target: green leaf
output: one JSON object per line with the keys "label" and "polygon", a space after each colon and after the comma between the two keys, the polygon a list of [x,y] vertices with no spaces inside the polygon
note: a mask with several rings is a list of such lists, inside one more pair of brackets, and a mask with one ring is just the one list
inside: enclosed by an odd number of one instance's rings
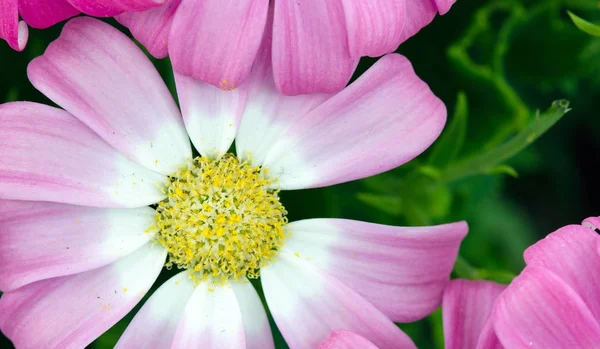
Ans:
{"label": "green leaf", "polygon": [[368,193],[358,193],[357,196],[359,200],[368,205],[394,216],[399,216],[402,212],[402,200],[400,197],[391,195],[384,195]]}
{"label": "green leaf", "polygon": [[436,179],[436,180],[441,178],[441,174],[440,170],[435,167],[426,165],[417,168],[417,172],[426,176],[432,179]]}
{"label": "green leaf", "polygon": [[581,18],[569,11],[567,11],[574,24],[581,30],[591,35],[595,36],[600,37],[600,25],[596,25],[585,20]]}
{"label": "green leaf", "polygon": [[542,135],[564,116],[569,110],[569,102],[565,100],[554,101],[550,108],[541,115],[537,115],[533,122],[522,131],[507,142],[491,150],[460,162],[447,169],[443,175],[443,181],[448,182],[476,175],[490,173],[494,168],[508,160],[527,147]]}
{"label": "green leaf", "polygon": [[508,165],[504,164],[500,164],[493,167],[486,172],[486,174],[504,174],[509,175],[515,178],[518,178],[518,174],[516,170],[512,167]]}
{"label": "green leaf", "polygon": [[466,136],[468,112],[468,102],[466,94],[461,91],[458,95],[455,109],[452,121],[448,127],[446,127],[442,135],[436,143],[428,160],[429,164],[435,167],[444,168],[454,161],[462,149]]}

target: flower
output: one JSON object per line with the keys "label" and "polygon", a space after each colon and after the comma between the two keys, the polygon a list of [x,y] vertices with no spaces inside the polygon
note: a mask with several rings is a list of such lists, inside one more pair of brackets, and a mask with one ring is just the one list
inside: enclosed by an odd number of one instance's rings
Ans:
{"label": "flower", "polygon": [[[40,29],[44,29],[64,20],[72,17],[82,12],[90,15],[102,17],[110,17],[128,11],[143,11],[161,4],[167,0],[138,0],[134,1],[124,0],[0,0],[0,38],[5,39],[13,50],[20,51],[24,49],[28,38],[28,25]],[[24,19],[19,23],[19,14]]]}
{"label": "flower", "polygon": [[600,281],[597,276],[600,269],[600,237],[596,232],[600,222],[600,217],[587,218],[581,225],[568,225],[557,230],[527,249],[524,254],[527,267],[507,286],[485,281],[454,280],[445,288],[443,300],[444,333],[446,340],[446,349],[463,348],[594,348],[600,341]]}
{"label": "flower", "polygon": [[[391,321],[412,321],[427,315],[438,306],[467,226],[464,222],[428,227],[394,227],[341,219],[309,219],[288,223],[278,190],[322,187],[373,175],[405,163],[426,149],[440,133],[447,115],[443,104],[415,74],[406,58],[396,54],[385,56],[354,83],[336,95],[283,96],[276,91],[270,67],[268,34],[250,79],[236,90],[225,91],[183,75],[175,75],[183,118],[155,68],[138,47],[118,30],[98,20],[82,17],[67,22],[59,38],[28,66],[28,76],[35,87],[63,109],[27,102],[6,103],[0,106],[0,287],[5,292],[0,299],[0,329],[20,348],[85,347],[129,312],[151,288],[164,265],[185,269],[158,288],[137,314],[117,344],[119,348],[209,347],[218,348],[268,348],[273,346],[269,324],[259,296],[248,279],[258,277],[273,318],[289,345],[295,348],[316,347],[334,329],[352,330],[383,348],[414,348],[413,342]],[[227,153],[235,137],[236,156]],[[201,156],[193,158],[190,139]]]}
{"label": "flower", "polygon": [[[6,40],[13,49],[22,51],[27,40],[27,24],[35,28],[46,28],[81,12],[92,16],[103,17],[115,16],[118,21],[130,29],[134,37],[144,44],[153,57],[162,58],[170,54],[175,71],[190,76],[224,89],[239,87],[248,76],[259,48],[265,27],[273,27],[273,68],[276,88],[285,94],[292,95],[307,93],[331,93],[340,91],[348,82],[361,56],[377,57],[393,51],[403,42],[431,22],[437,13],[444,15],[457,0],[379,0],[375,6],[368,1],[342,0],[321,2],[292,0],[279,0],[271,2],[271,10],[268,0],[255,0],[243,2],[228,2],[220,0],[141,0],[137,1],[113,0],[3,0],[0,6],[6,6],[0,19],[0,37]],[[18,23],[18,13],[25,21]]]}
{"label": "flower", "polygon": [[165,57],[168,53],[177,72],[200,79],[218,87],[237,87],[247,78],[258,50],[265,27],[273,29],[272,58],[275,83],[278,90],[287,95],[294,95],[306,93],[332,93],[341,90],[348,82],[361,56],[377,57],[393,51],[403,42],[431,22],[437,13],[445,14],[456,0],[379,0],[375,3],[370,1],[343,0],[329,1],[273,0],[269,11],[269,0],[248,1],[243,4],[218,0],[171,0],[162,6],[141,12],[129,12],[116,17],[121,23],[130,28],[131,32],[155,57]]}

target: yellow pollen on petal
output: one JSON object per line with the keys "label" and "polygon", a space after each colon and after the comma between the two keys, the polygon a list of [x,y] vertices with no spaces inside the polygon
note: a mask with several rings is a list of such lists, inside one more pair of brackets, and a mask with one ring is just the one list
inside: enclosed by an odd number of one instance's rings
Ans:
{"label": "yellow pollen on petal", "polygon": [[279,199],[278,190],[271,189],[275,181],[266,176],[264,169],[250,165],[247,161],[239,162],[237,158],[231,154],[227,154],[219,159],[197,157],[169,177],[169,181],[163,190],[167,198],[157,205],[154,228],[158,230],[154,240],[167,248],[169,257],[166,264],[167,268],[177,267],[188,270],[191,279],[196,283],[203,280],[210,279],[219,285],[242,277],[257,278],[261,268],[274,260],[283,245],[286,234],[283,227],[287,224],[286,211]]}

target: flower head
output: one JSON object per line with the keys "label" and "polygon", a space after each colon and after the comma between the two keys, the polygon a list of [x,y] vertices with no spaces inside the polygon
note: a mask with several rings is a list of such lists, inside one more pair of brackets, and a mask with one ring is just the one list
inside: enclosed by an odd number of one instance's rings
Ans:
{"label": "flower head", "polygon": [[596,227],[600,225],[600,218],[587,218],[581,225],[568,225],[557,230],[525,251],[526,269],[507,286],[497,284],[492,282],[456,280],[450,283],[444,292],[443,308],[444,316],[444,331],[447,349],[462,348],[591,348],[600,343],[600,283],[597,275],[600,268],[600,239]]}
{"label": "flower head", "polygon": [[161,57],[170,54],[175,70],[182,74],[191,76],[219,87],[232,88],[238,87],[248,76],[259,47],[264,29],[273,32],[272,49],[273,70],[275,85],[279,91],[289,95],[308,93],[332,93],[341,90],[348,82],[361,56],[377,57],[393,51],[403,42],[432,21],[436,14],[445,14],[456,0],[381,0],[376,2],[348,0],[327,1],[323,2],[290,0],[278,0],[274,1],[260,0],[247,1],[243,4],[213,0],[204,1],[186,0],[172,0],[162,6],[143,12],[130,12],[116,18],[131,29],[134,36],[148,47],[152,54]]}
{"label": "flower head", "polygon": [[[279,190],[321,187],[373,175],[405,163],[426,149],[440,133],[446,117],[444,105],[415,74],[407,60],[399,55],[388,55],[349,87],[334,96],[321,94],[290,97],[276,91],[270,64],[270,38],[267,34],[249,81],[230,92],[176,73],[175,77],[182,115],[153,65],[132,41],[108,24],[89,18],[76,18],[66,24],[60,37],[27,67],[33,85],[65,110],[35,103],[17,102],[0,105],[0,287],[5,292],[0,299],[0,328],[20,348],[84,347],[128,313],[150,289],[164,266],[183,269],[157,289],[137,314],[116,347],[185,348],[209,344],[216,348],[272,348],[269,324],[259,296],[249,280],[260,276],[260,283],[275,322],[292,348],[313,348],[339,327],[354,331],[381,348],[414,348],[413,342],[391,321],[414,321],[437,308],[467,226],[462,222],[431,227],[395,227],[338,219],[311,219],[287,223],[286,211],[278,197]],[[235,139],[236,155],[227,153]],[[190,140],[201,155],[193,156]]]}

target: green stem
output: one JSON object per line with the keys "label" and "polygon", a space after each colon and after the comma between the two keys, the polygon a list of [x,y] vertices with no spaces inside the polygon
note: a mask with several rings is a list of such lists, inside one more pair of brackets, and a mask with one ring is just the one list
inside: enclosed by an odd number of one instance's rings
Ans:
{"label": "green stem", "polygon": [[482,154],[457,163],[444,171],[441,177],[443,182],[450,182],[491,171],[494,167],[506,161],[527,147],[548,130],[569,111],[569,102],[565,100],[559,100],[554,102],[548,110],[540,115],[537,115],[537,119],[533,122],[524,130],[507,142],[494,149]]}

